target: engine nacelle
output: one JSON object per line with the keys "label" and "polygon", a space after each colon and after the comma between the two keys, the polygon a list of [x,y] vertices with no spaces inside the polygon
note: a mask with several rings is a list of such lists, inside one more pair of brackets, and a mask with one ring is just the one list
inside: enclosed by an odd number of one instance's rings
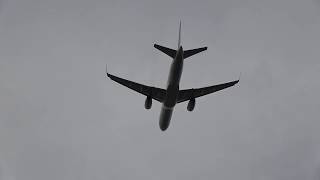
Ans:
{"label": "engine nacelle", "polygon": [[195,106],[195,99],[193,98],[194,99],[190,99],[189,103],[188,101],[187,110],[189,111],[193,111]]}
{"label": "engine nacelle", "polygon": [[152,106],[152,98],[149,96],[148,96],[145,101],[145,109],[150,109]]}

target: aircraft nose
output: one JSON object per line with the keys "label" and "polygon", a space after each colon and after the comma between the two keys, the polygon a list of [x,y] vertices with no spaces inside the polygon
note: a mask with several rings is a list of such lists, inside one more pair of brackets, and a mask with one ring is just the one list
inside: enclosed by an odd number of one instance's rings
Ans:
{"label": "aircraft nose", "polygon": [[160,127],[161,131],[164,131],[168,129],[168,127],[164,127],[162,126]]}
{"label": "aircraft nose", "polygon": [[170,121],[172,114],[172,109],[164,107],[161,110],[160,114],[159,125],[160,129],[163,131],[164,131],[169,127]]}

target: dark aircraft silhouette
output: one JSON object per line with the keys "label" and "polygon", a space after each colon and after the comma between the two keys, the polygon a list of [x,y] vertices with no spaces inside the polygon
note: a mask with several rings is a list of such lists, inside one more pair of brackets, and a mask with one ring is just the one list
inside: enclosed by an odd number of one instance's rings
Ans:
{"label": "dark aircraft silhouette", "polygon": [[161,51],[169,56],[173,59],[171,66],[167,83],[167,89],[163,89],[144,85],[124,79],[115,76],[107,72],[107,76],[118,83],[146,96],[145,105],[145,109],[150,109],[152,105],[152,99],[159,101],[162,105],[160,116],[159,124],[162,131],[164,131],[168,128],[172,115],[173,110],[175,105],[185,101],[189,101],[187,107],[187,111],[192,111],[195,106],[195,98],[209,94],[232,86],[238,83],[239,80],[234,81],[202,88],[192,89],[179,90],[179,85],[183,68],[183,63],[184,59],[203,51],[207,50],[207,47],[198,48],[184,51],[180,43],[181,35],[181,23],[180,21],[179,29],[179,33],[178,46],[177,50],[172,49],[155,44],[154,45],[155,48]]}

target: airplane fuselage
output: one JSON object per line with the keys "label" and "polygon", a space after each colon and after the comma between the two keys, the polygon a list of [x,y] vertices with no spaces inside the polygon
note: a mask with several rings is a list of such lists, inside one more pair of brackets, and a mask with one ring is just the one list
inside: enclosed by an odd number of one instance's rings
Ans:
{"label": "airplane fuselage", "polygon": [[161,130],[164,131],[168,128],[172,115],[175,104],[176,105],[179,92],[179,86],[182,73],[183,69],[183,50],[182,46],[179,46],[175,57],[171,65],[168,79],[167,84],[167,92],[165,100],[163,101],[161,110],[160,115],[159,125]]}
{"label": "airplane fuselage", "polygon": [[175,105],[182,102],[189,101],[187,107],[187,111],[193,111],[195,104],[195,98],[201,97],[232,86],[238,83],[239,80],[229,82],[201,88],[196,88],[179,90],[179,86],[182,73],[184,60],[196,54],[207,50],[207,47],[203,47],[199,48],[184,50],[181,45],[181,23],[180,21],[179,29],[178,48],[176,50],[156,44],[153,44],[155,48],[172,58],[172,62],[170,68],[166,89],[159,88],[145,85],[115,76],[106,72],[108,77],[112,80],[137,92],[141,94],[146,96],[145,103],[144,105],[145,109],[150,109],[152,106],[152,100],[156,100],[162,104],[159,121],[160,130],[165,131],[169,126],[170,122]]}

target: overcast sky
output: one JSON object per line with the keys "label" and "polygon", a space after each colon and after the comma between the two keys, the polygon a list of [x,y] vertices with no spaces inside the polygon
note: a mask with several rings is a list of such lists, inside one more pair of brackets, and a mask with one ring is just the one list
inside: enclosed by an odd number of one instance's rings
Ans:
{"label": "overcast sky", "polygon": [[[320,94],[320,0],[201,0],[197,1],[161,0],[135,0],[1,0],[0,7],[0,180],[164,180],[320,180]],[[235,80],[242,71],[241,81],[236,86],[196,100],[195,110],[191,113],[186,110],[187,103],[178,104],[175,109],[170,126],[164,133],[158,127],[160,104],[154,101],[151,111],[144,110],[145,97],[115,83],[105,77],[105,63],[112,74],[148,85],[165,88],[171,59],[153,48],[153,42],[176,49],[178,36],[178,22],[182,19],[182,46],[187,49],[209,46],[207,51],[189,58],[185,62],[180,88],[195,88]]]}

